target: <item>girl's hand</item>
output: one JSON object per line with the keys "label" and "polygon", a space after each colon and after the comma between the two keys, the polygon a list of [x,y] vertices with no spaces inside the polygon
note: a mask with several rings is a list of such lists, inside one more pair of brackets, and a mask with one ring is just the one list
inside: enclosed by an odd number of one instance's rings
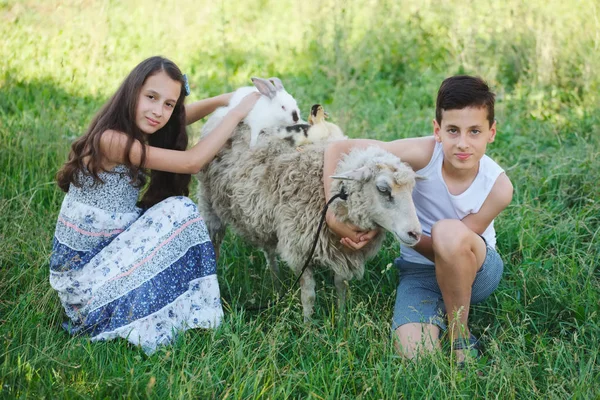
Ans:
{"label": "girl's hand", "polygon": [[235,92],[227,92],[229,93],[224,93],[220,95],[217,97],[221,106],[228,106],[229,103],[234,93]]}
{"label": "girl's hand", "polygon": [[341,238],[340,243],[351,249],[359,250],[368,244],[372,238],[373,238],[380,232],[377,230],[365,231],[354,225],[340,222],[336,219],[331,210],[328,210],[326,217],[326,221],[329,228]]}
{"label": "girl's hand", "polygon": [[235,108],[230,111],[235,112],[238,116],[240,120],[244,119],[247,115],[252,109],[261,96],[260,92],[254,92],[245,96],[241,101]]}

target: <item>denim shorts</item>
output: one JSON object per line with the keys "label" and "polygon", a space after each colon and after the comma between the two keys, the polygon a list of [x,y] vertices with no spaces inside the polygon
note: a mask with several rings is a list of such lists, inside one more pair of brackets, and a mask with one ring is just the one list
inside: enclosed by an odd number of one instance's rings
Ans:
{"label": "denim shorts", "polygon": [[[445,309],[440,288],[437,282],[434,265],[423,264],[408,262],[398,257],[394,263],[399,270],[400,280],[397,290],[392,325],[393,330],[407,323],[427,323],[439,326],[442,330],[446,330],[445,315]],[[487,247],[486,256],[482,266],[477,273],[472,287],[471,304],[479,303],[489,297],[498,286],[503,272],[503,262],[495,248]]]}

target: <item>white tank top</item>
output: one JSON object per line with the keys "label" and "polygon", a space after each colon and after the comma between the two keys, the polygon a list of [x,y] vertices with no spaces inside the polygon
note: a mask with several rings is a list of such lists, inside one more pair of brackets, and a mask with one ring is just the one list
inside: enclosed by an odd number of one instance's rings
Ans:
{"label": "white tank top", "polygon": [[[431,228],[434,223],[442,219],[456,219],[461,220],[469,214],[477,213],[486,199],[499,175],[504,171],[499,165],[485,154],[480,161],[478,173],[471,185],[462,193],[455,196],[450,193],[442,176],[442,164],[444,156],[441,143],[436,143],[432,157],[428,165],[416,172],[427,179],[417,181],[412,195],[424,235],[431,236]],[[414,249],[407,246],[401,245],[401,257],[405,260],[410,262],[433,265],[432,261],[423,256]],[[496,239],[493,220],[482,235],[489,246],[495,247]]]}

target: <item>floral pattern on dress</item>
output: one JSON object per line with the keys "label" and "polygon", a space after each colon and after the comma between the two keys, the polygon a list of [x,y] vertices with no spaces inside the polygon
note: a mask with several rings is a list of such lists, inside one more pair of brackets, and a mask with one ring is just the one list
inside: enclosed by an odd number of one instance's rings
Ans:
{"label": "floral pattern on dress", "polygon": [[116,173],[100,173],[105,184],[94,184],[89,177],[81,176],[82,188],[76,188],[72,185],[63,202],[57,222],[50,265],[50,284],[58,293],[70,321],[66,326],[72,334],[87,333],[93,340],[105,340],[122,337],[152,353],[157,346],[171,342],[178,332],[197,327],[210,328],[220,325],[223,314],[216,274],[215,254],[205,225],[194,203],[186,197],[170,197],[144,212],[135,206],[138,192],[121,166],[115,169]]}

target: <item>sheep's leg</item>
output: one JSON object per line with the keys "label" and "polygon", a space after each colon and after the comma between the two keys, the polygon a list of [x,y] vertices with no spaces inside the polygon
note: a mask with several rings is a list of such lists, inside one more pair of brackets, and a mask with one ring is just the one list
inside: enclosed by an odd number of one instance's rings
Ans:
{"label": "sheep's leg", "polygon": [[348,285],[347,280],[338,274],[334,274],[334,281],[337,293],[338,301],[338,309],[341,314],[343,314],[345,310],[345,305]]}
{"label": "sheep's leg", "polygon": [[309,266],[303,273],[299,281],[301,288],[301,299],[303,310],[304,322],[309,322],[314,309],[315,295],[315,282],[312,269]]}
{"label": "sheep's leg", "polygon": [[222,222],[216,215],[211,212],[206,213],[202,214],[202,215],[208,230],[210,239],[213,245],[215,253],[216,260],[218,260],[220,253],[220,248],[226,232],[226,226]]}
{"label": "sheep's leg", "polygon": [[218,260],[220,253],[220,247],[226,232],[226,226],[214,212],[210,204],[210,201],[205,193],[199,192],[198,195],[198,209],[206,225],[209,235],[209,236],[214,248],[216,261]]}
{"label": "sheep's leg", "polygon": [[226,226],[222,224],[221,224],[219,228],[215,229],[211,232],[209,229],[209,234],[211,238],[211,241],[213,245],[215,253],[215,260],[218,260],[220,255],[220,248],[226,232]]}
{"label": "sheep's leg", "polygon": [[270,269],[275,288],[278,290],[281,288],[281,281],[280,272],[277,259],[275,253],[269,250],[263,250],[269,269]]}

